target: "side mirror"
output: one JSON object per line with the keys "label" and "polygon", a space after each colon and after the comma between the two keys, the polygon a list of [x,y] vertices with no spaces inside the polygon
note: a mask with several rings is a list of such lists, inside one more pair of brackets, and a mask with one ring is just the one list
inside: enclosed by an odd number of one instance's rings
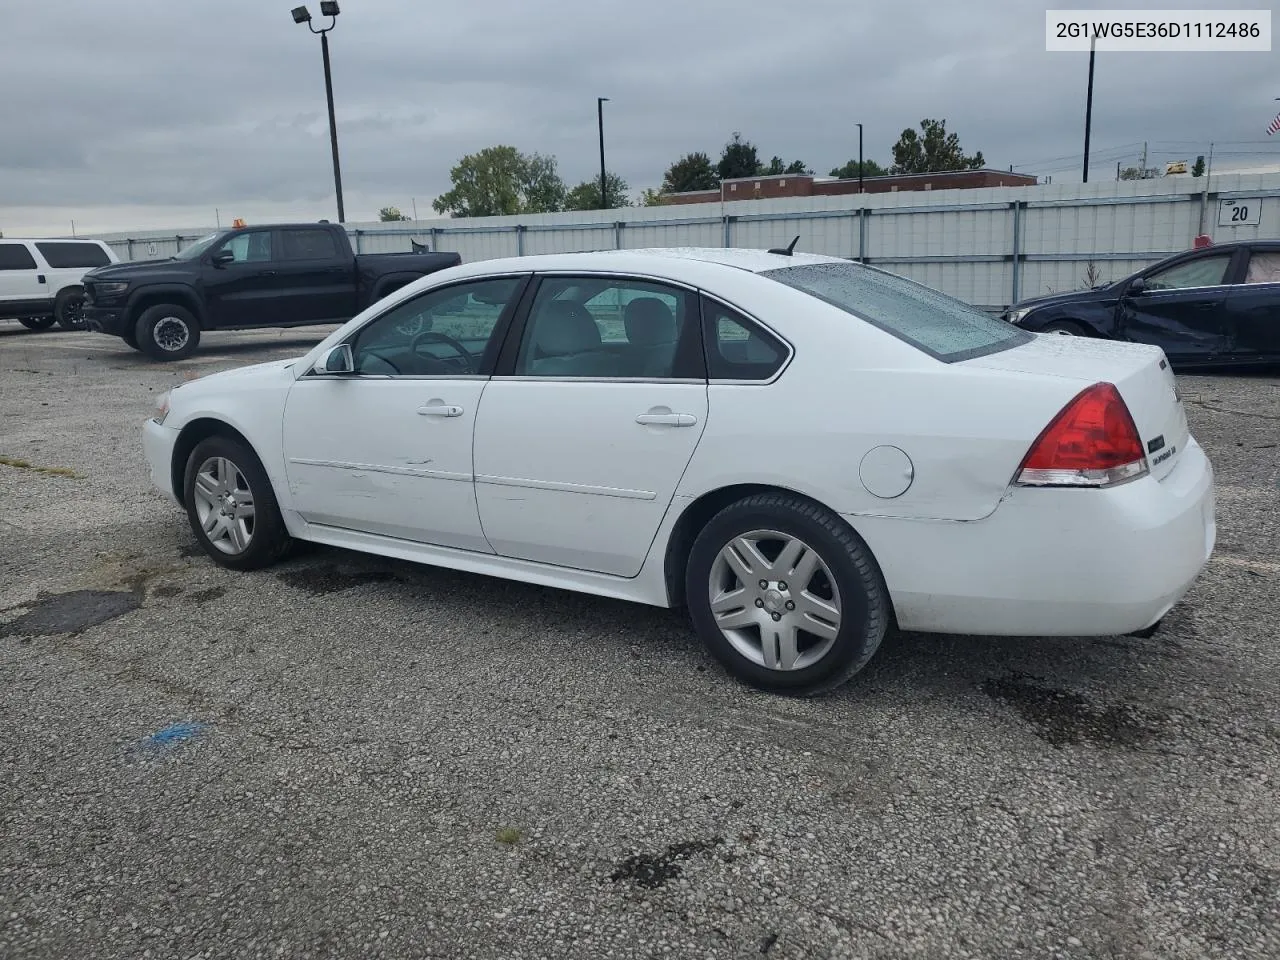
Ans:
{"label": "side mirror", "polygon": [[355,372],[353,353],[350,344],[342,343],[330,349],[315,365],[312,372],[321,375],[336,375],[351,374]]}
{"label": "side mirror", "polygon": [[235,255],[233,251],[225,249],[215,254],[212,258],[211,261],[214,266],[223,266],[235,261]]}
{"label": "side mirror", "polygon": [[1140,295],[1147,291],[1147,286],[1144,278],[1138,277],[1133,280],[1129,285],[1126,292],[1129,295]]}

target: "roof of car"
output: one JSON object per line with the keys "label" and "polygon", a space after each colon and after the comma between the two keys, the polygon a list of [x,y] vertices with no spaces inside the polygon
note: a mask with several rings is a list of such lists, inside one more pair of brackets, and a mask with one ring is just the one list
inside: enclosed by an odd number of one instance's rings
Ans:
{"label": "roof of car", "polygon": [[650,264],[656,266],[658,261],[666,261],[669,269],[679,264],[708,264],[734,268],[753,273],[805,264],[832,263],[851,263],[847,259],[811,254],[798,253],[791,255],[772,253],[760,249],[673,247],[662,248],[621,249],[581,252],[528,255],[475,262],[456,269],[474,272],[485,270],[553,270],[558,271],[579,269],[606,271],[644,270]]}

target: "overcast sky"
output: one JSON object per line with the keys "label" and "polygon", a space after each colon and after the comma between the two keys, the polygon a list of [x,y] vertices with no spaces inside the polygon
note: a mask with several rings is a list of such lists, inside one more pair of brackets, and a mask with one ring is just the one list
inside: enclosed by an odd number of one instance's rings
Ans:
{"label": "overcast sky", "polygon": [[[604,95],[608,163],[634,190],[657,186],[667,165],[685,152],[702,149],[714,158],[735,129],[758,145],[762,157],[800,158],[821,173],[857,154],[857,121],[864,124],[866,157],[888,164],[892,142],[925,117],[945,118],[968,152],[981,148],[989,165],[1079,181],[1087,54],[1044,52],[1044,5],[1020,0],[937,0],[758,2],[715,0],[466,0],[346,0],[331,39],[347,219],[368,220],[385,204],[431,218],[431,199],[449,187],[449,169],[463,154],[498,143],[555,155],[568,186],[598,174],[595,98]],[[78,232],[213,225],[217,208],[222,221],[335,217],[319,40],[291,21],[289,0],[0,0],[0,232],[16,235]],[[1143,139],[1152,142],[1150,160],[1190,159],[1218,140],[1216,168],[1280,161],[1280,139],[1268,145],[1264,128],[1280,104],[1280,57],[1275,53],[1100,54],[1095,85],[1093,178],[1115,177],[1115,160],[1136,163]],[[1265,7],[1271,4],[1163,1],[1159,7]],[[1133,0],[1129,4],[1053,3],[1054,7],[1158,6]]]}

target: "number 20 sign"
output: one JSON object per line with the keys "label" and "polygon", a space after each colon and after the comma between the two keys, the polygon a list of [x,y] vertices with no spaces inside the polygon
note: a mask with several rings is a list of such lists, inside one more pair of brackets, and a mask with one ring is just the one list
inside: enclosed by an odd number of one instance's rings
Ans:
{"label": "number 20 sign", "polygon": [[1218,225],[1222,227],[1227,227],[1260,224],[1262,198],[1250,198],[1248,199],[1224,199],[1220,201]]}

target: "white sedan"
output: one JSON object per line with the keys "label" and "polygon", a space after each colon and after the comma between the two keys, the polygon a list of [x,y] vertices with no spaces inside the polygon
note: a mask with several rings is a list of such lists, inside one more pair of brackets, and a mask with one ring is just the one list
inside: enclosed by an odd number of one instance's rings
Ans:
{"label": "white sedan", "polygon": [[669,249],[524,257],[464,264],[413,282],[344,325],[300,359],[256,365],[202,378],[173,390],[143,431],[154,484],[186,508],[192,530],[210,557],[228,568],[247,571],[275,561],[295,539],[660,606],[684,605],[710,651],[738,678],[762,688],[809,695],[839,685],[869,661],[888,629],[1021,636],[1118,635],[1150,630],[1184,594],[1209,558],[1215,535],[1212,469],[1189,429],[1166,358],[1154,347],[1028,333],[914,282],[839,258],[736,249]]}

